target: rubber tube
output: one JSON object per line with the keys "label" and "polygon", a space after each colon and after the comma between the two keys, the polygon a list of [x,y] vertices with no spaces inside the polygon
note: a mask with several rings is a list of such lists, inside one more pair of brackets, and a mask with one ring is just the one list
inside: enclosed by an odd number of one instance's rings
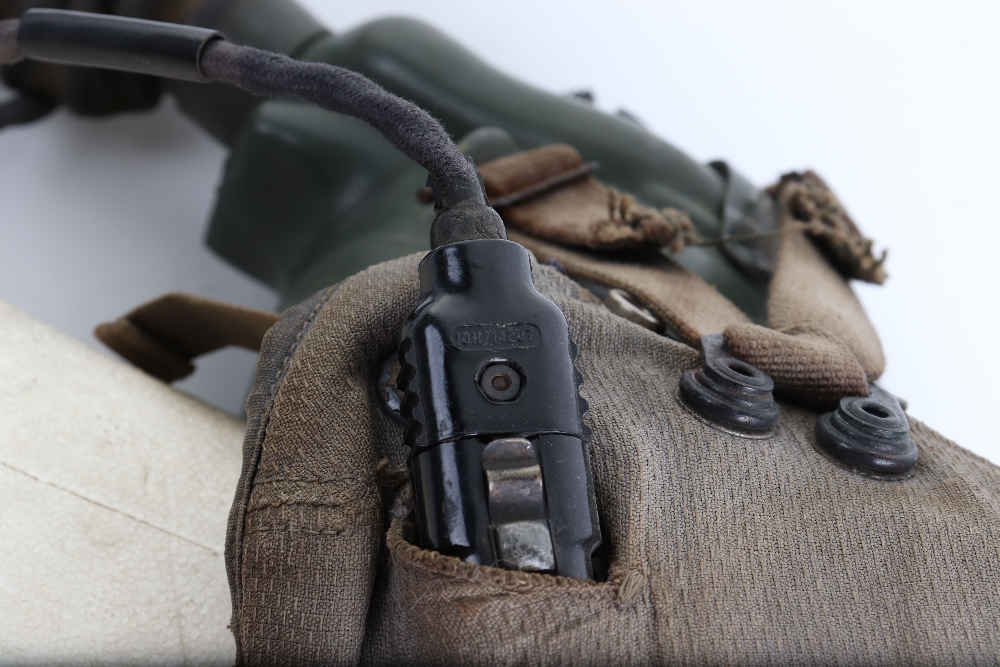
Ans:
{"label": "rubber tube", "polygon": [[43,9],[31,9],[22,17],[17,39],[24,56],[35,60],[60,64],[103,68],[196,82],[207,82],[198,64],[206,43],[223,36],[217,31],[205,28],[83,12]]}

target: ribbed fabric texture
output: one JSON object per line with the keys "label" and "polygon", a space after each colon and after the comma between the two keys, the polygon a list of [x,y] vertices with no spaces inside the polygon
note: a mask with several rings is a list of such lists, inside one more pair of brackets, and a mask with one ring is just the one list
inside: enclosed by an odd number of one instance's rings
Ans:
{"label": "ribbed fabric texture", "polygon": [[[832,409],[844,396],[866,396],[868,382],[882,376],[886,362],[878,336],[844,276],[834,269],[804,232],[794,232],[781,235],[776,270],[769,287],[767,328],[749,324],[736,325],[725,330],[725,341],[733,353],[771,375],[777,391],[800,403]],[[793,207],[802,195],[796,181],[783,180],[777,192],[783,227],[798,224]]]}
{"label": "ribbed fabric texture", "polygon": [[[256,480],[257,467],[262,453],[262,447],[271,419],[277,394],[288,372],[292,357],[296,354],[306,333],[314,323],[319,312],[336,290],[335,286],[319,292],[309,299],[286,310],[281,318],[265,335],[256,371],[255,382],[247,399],[246,406],[248,424],[243,449],[243,465],[228,523],[226,547],[226,567],[232,598],[233,615],[231,624],[237,647],[237,661],[243,662],[242,636],[246,615],[243,611],[243,580],[248,573],[252,577],[254,572],[244,573],[242,553],[232,546],[242,542],[246,530],[248,502]],[[260,572],[261,577],[277,576],[278,573]]]}
{"label": "ribbed fabric texture", "polygon": [[625,290],[641,305],[648,309],[685,342],[695,347],[702,336],[720,332],[732,325],[748,322],[748,318],[731,302],[698,276],[656,251],[635,252],[618,256],[611,254],[572,249],[510,230],[509,238],[527,247],[542,261],[557,260],[570,275],[606,286]]}
{"label": "ribbed fabric texture", "polygon": [[783,175],[778,184],[769,189],[771,193],[782,200],[794,219],[804,225],[810,235],[824,251],[827,258],[847,277],[881,285],[888,278],[884,266],[887,253],[884,249],[878,257],[873,252],[874,242],[864,236],[843,205],[822,178],[814,172],[807,171],[802,173],[795,172]]}
{"label": "ribbed fabric texture", "polygon": [[192,362],[195,357],[232,345],[258,352],[264,335],[279,317],[277,313],[258,310],[183,293],[170,293],[139,306],[115,321],[99,325],[93,333],[101,342],[137,367],[162,380],[170,382],[190,374],[194,369]]}
{"label": "ribbed fabric texture", "polygon": [[[822,181],[810,172],[801,178],[788,176],[773,188],[783,232],[778,238],[776,270],[769,286],[767,327],[751,324],[746,316],[711,285],[659,252],[637,248],[629,252],[610,252],[616,244],[599,244],[599,229],[617,230],[618,237],[636,245],[654,245],[635,227],[611,224],[591,189],[604,187],[594,180],[568,185],[503,210],[504,219],[513,229],[507,235],[536,253],[544,261],[556,259],[571,276],[624,290],[661,320],[680,339],[695,346],[702,336],[723,332],[730,351],[773,377],[777,393],[802,405],[834,409],[842,397],[867,395],[868,382],[881,376],[886,364],[878,336],[843,274],[834,268],[816,244],[828,250],[832,242],[843,243],[842,252],[869,253],[871,247]],[[504,195],[543,180],[580,162],[574,149],[557,145],[517,154],[483,165],[487,191]],[[835,228],[816,222],[824,231],[825,237],[803,229],[802,206],[807,193],[816,198],[814,209],[838,224]],[[846,245],[849,231],[852,245]]]}
{"label": "ribbed fabric texture", "polygon": [[913,420],[912,435],[921,452],[914,477],[892,483],[860,477],[837,467],[814,448],[813,426],[818,413],[783,403],[778,431],[767,439],[746,439],[720,431],[684,410],[675,397],[681,373],[700,364],[695,349],[628,323],[593,303],[573,282],[546,266],[535,266],[535,284],[564,310],[579,355],[594,480],[605,536],[613,546],[609,582],[601,584],[475,566],[417,548],[405,519],[412,497],[405,479],[402,428],[381,409],[376,382],[383,360],[394,351],[401,324],[417,301],[416,256],[373,267],[286,316],[265,340],[260,373],[250,400],[243,475],[232,516],[226,552],[234,594],[234,623],[242,664],[527,664],[996,664],[1000,651],[1000,470]]}
{"label": "ribbed fabric texture", "polygon": [[[657,248],[665,247],[675,252],[681,250],[694,236],[694,227],[687,215],[675,209],[654,209],[640,205],[632,197],[605,186],[588,173],[541,195],[527,198],[512,205],[498,207],[506,225],[541,239],[571,246],[605,250],[646,247]],[[520,192],[583,166],[583,159],[573,147],[561,143],[521,152],[486,163],[479,167],[490,201]]]}

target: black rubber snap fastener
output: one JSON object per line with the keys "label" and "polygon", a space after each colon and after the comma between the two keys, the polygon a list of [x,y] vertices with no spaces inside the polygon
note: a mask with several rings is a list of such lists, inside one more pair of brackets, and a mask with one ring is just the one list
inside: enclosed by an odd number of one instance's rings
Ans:
{"label": "black rubber snap fastener", "polygon": [[524,381],[523,374],[516,364],[508,360],[494,360],[486,364],[479,375],[478,382],[479,389],[487,399],[498,403],[514,401],[520,394]]}
{"label": "black rubber snap fastener", "polygon": [[815,429],[816,438],[821,451],[849,470],[868,476],[880,478],[898,478],[908,475],[917,463],[919,452],[909,435],[909,422],[897,398],[872,383],[867,397],[848,397],[841,400],[838,409],[818,417]]}
{"label": "black rubber snap fastener", "polygon": [[780,410],[773,398],[774,383],[770,377],[752,365],[731,355],[726,349],[721,333],[701,338],[703,368],[685,372],[680,382],[680,398],[693,412],[710,423],[737,434],[760,437],[771,434],[780,416]]}

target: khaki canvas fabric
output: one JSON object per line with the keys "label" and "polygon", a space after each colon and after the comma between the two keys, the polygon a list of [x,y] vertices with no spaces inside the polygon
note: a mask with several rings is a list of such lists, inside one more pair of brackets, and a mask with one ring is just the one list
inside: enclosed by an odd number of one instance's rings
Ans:
{"label": "khaki canvas fabric", "polygon": [[601,584],[476,566],[414,547],[407,515],[411,494],[398,471],[406,466],[401,427],[383,413],[376,391],[378,373],[417,297],[416,256],[373,267],[288,312],[264,341],[258,378],[248,404],[250,425],[244,447],[244,466],[227,538],[227,562],[234,602],[232,626],[242,664],[594,664],[996,664],[1000,657],[1000,470],[914,420],[912,434],[921,455],[913,478],[891,482],[868,479],[842,470],[814,449],[813,430],[817,412],[784,403],[777,432],[767,439],[746,439],[720,431],[685,411],[676,398],[680,374],[700,363],[693,347],[640,328],[604,310],[567,278],[547,266],[535,266],[535,285],[565,311],[584,381],[581,391],[591,406],[584,419],[593,432],[588,445],[604,535],[611,545],[610,581]]}
{"label": "khaki canvas fabric", "polygon": [[[608,197],[631,199],[608,189],[589,175],[544,190],[514,205],[499,207],[510,237],[535,252],[544,261],[555,259],[573,276],[623,290],[658,317],[675,337],[694,345],[703,335],[725,331],[726,344],[736,354],[772,376],[778,393],[802,404],[832,409],[842,397],[867,395],[869,382],[881,376],[885,362],[878,337],[846,280],[852,276],[879,283],[885,278],[882,261],[872,256],[872,240],[866,239],[822,179],[813,172],[786,175],[772,189],[780,217],[776,273],[768,286],[768,327],[756,325],[711,285],[652,248],[668,245],[675,252],[694,239],[690,220],[676,225],[672,213],[636,207],[633,218],[608,212]],[[531,191],[584,164],[578,152],[570,146],[557,144],[520,152],[480,166],[490,199]]]}
{"label": "khaki canvas fabric", "polygon": [[[644,247],[666,247],[678,252],[693,237],[694,228],[687,214],[675,209],[654,209],[639,204],[632,196],[607,187],[589,174],[579,172],[585,165],[579,152],[569,145],[555,144],[513,154],[479,166],[489,200],[494,203],[507,225],[539,238],[572,246],[607,250]],[[517,199],[515,204],[501,205],[502,199],[511,197]]]}
{"label": "khaki canvas fabric", "polygon": [[114,322],[98,325],[94,335],[110,348],[134,365],[157,378],[169,382],[185,377],[194,371],[191,361],[196,357],[229,345],[234,345],[257,351],[266,332],[278,320],[278,314],[244,307],[183,293],[172,293],[157,298],[134,309]]}
{"label": "khaki canvas fabric", "polygon": [[828,259],[847,277],[882,285],[887,277],[884,265],[887,254],[885,250],[877,257],[873,250],[874,242],[864,236],[841,202],[821,177],[810,169],[804,172],[794,172],[783,175],[778,183],[769,188],[769,192],[783,203],[793,219],[803,227],[824,251]]}
{"label": "khaki canvas fabric", "polygon": [[544,262],[555,260],[572,276],[627,291],[640,305],[649,310],[683,341],[696,346],[702,336],[719,332],[732,325],[750,322],[747,316],[713,287],[693,273],[656,251],[632,252],[627,255],[591,252],[568,248],[508,229],[508,238],[525,246]]}
{"label": "khaki canvas fabric", "polygon": [[805,232],[792,230],[800,223],[795,213],[802,197],[798,180],[783,180],[776,190],[783,229],[789,232],[780,236],[776,270],[769,287],[767,328],[748,323],[737,324],[725,329],[725,341],[733,353],[771,375],[778,393],[794,397],[798,402],[832,409],[843,396],[867,396],[868,382],[882,376],[886,362],[878,336],[845,277],[829,264]]}

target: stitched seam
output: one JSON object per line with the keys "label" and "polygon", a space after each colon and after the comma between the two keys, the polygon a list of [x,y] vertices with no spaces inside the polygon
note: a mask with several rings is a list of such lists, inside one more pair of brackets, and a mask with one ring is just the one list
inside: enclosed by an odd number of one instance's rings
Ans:
{"label": "stitched seam", "polygon": [[342,482],[346,479],[342,477],[281,477],[267,478],[258,480],[254,479],[254,485],[259,487],[263,485],[285,483],[302,483],[317,484],[337,482]]}
{"label": "stitched seam", "polygon": [[305,528],[293,528],[289,526],[280,526],[278,527],[253,528],[245,532],[246,535],[253,535],[275,533],[295,533],[309,535],[340,535],[346,532],[344,528],[309,529]]}
{"label": "stitched seam", "polygon": [[303,320],[292,344],[289,348],[275,377],[264,411],[264,415],[259,426],[255,444],[255,456],[242,489],[241,497],[237,499],[239,516],[234,523],[236,534],[234,541],[234,552],[232,604],[232,626],[237,652],[236,661],[237,665],[244,664],[243,657],[239,611],[242,606],[242,545],[246,532],[247,510],[262,452],[263,445],[278,389],[283,382],[291,360],[321,309],[327,304],[340,285],[329,287],[327,293]]}

